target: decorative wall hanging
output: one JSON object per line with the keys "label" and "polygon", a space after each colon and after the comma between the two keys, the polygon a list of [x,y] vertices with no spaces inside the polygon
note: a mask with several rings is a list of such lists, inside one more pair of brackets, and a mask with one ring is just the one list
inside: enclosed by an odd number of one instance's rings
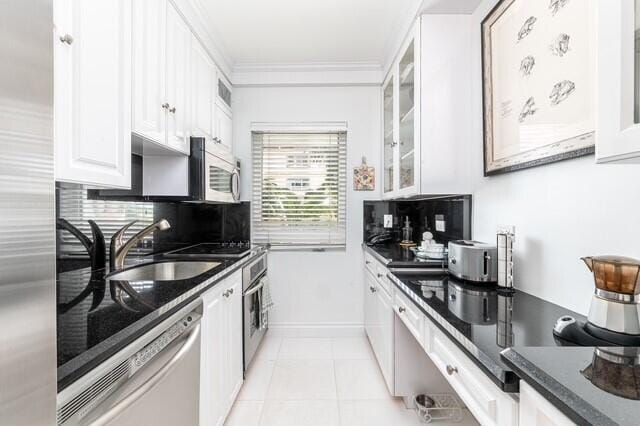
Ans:
{"label": "decorative wall hanging", "polygon": [[484,176],[513,171],[594,153],[595,105],[595,35],[591,23],[594,6],[592,1],[578,0],[501,0],[482,22],[484,141]]}
{"label": "decorative wall hanging", "polygon": [[359,191],[371,191],[375,190],[375,168],[367,165],[365,156],[362,159],[362,163],[359,167],[354,167],[353,174],[353,186],[354,190]]}

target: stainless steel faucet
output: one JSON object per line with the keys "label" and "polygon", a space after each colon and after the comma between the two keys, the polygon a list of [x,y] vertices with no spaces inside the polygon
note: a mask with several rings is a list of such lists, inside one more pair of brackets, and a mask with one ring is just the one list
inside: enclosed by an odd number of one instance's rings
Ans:
{"label": "stainless steel faucet", "polygon": [[112,236],[110,247],[110,268],[111,272],[123,269],[125,257],[130,250],[135,246],[146,236],[156,231],[163,231],[172,227],[166,219],[162,219],[148,226],[133,236],[128,241],[124,242],[123,241],[124,234],[128,228],[132,226],[136,221],[131,222],[120,229]]}

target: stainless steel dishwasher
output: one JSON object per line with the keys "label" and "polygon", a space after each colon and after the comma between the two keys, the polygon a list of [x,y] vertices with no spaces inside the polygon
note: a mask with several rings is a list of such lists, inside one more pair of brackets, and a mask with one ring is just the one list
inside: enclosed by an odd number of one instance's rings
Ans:
{"label": "stainless steel dishwasher", "polygon": [[146,424],[191,426],[199,424],[200,356],[200,322],[202,311],[201,300],[185,307],[61,392],[58,396],[57,420],[59,425],[100,425],[137,426]]}

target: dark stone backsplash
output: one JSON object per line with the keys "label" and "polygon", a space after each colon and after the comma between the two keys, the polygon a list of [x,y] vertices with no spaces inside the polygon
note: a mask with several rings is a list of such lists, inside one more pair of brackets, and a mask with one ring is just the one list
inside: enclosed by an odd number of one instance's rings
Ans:
{"label": "dark stone backsplash", "polygon": [[[413,241],[419,243],[422,239],[422,234],[428,230],[433,233],[436,241],[445,244],[450,241],[462,239],[471,239],[471,217],[472,199],[471,195],[462,195],[416,200],[364,201],[364,224],[363,235],[364,241],[375,235],[388,230],[383,228],[383,215],[388,214],[393,215],[393,228],[389,230],[394,234],[394,240],[399,242],[402,238],[402,229],[406,217],[408,216],[413,230]],[[436,231],[436,216],[443,218],[446,224],[444,232]]]}

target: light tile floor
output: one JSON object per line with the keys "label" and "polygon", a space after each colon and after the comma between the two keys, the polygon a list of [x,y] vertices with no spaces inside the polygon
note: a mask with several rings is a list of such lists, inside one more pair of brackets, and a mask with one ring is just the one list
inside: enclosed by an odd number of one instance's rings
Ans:
{"label": "light tile floor", "polygon": [[366,337],[344,338],[284,338],[267,335],[253,361],[236,402],[225,424],[229,426],[316,426],[390,426],[421,425],[414,412],[406,409],[402,401],[390,396],[383,378]]}

